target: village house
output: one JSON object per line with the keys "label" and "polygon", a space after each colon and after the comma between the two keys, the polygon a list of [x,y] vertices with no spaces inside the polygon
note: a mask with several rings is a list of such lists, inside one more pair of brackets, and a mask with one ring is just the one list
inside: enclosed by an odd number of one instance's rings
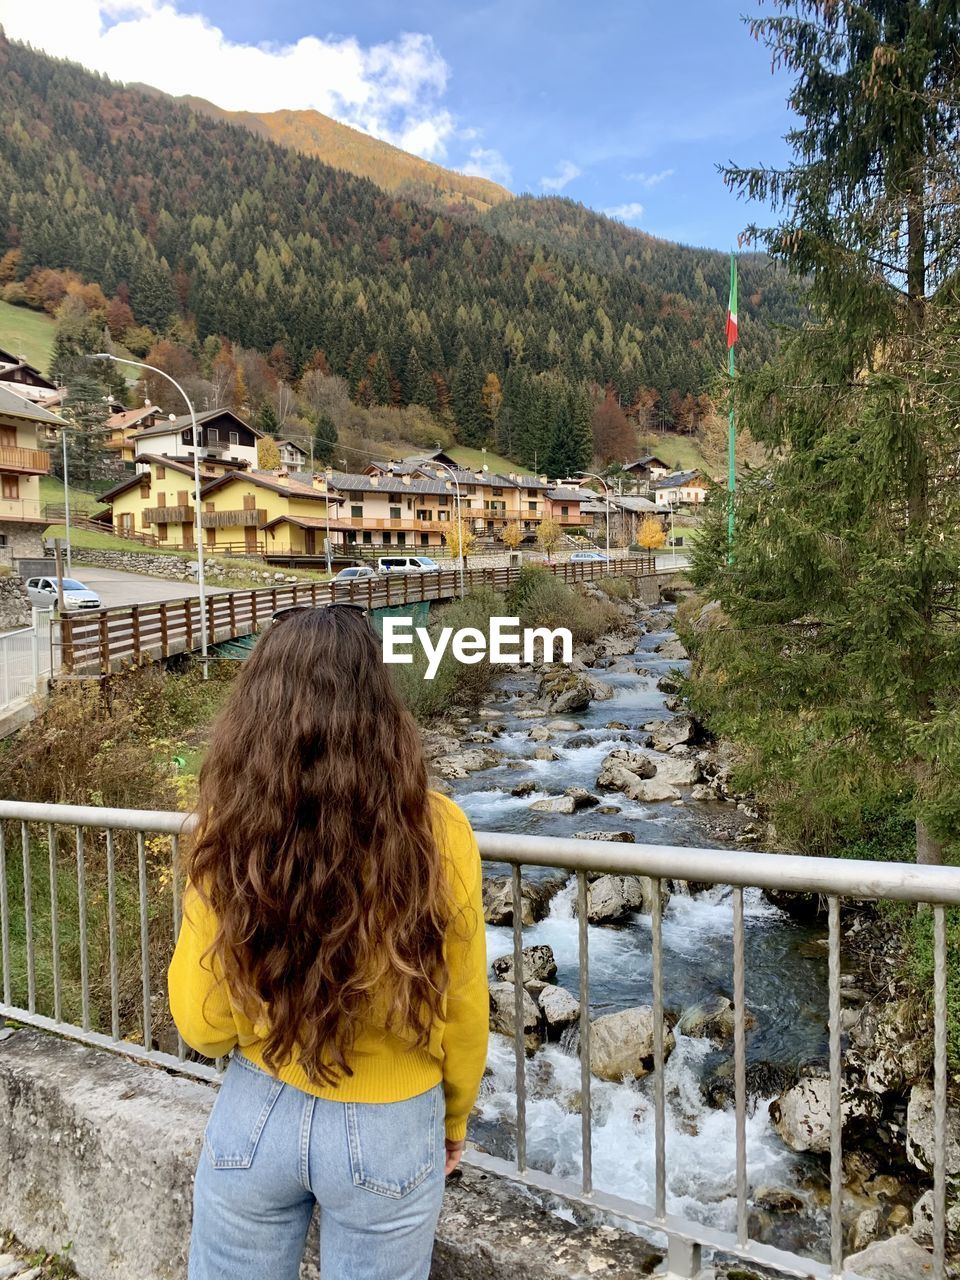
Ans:
{"label": "village house", "polygon": [[307,450],[289,439],[276,440],[280,457],[281,467],[291,471],[302,471],[306,469],[310,455]]}
{"label": "village house", "polygon": [[671,473],[671,467],[659,457],[651,453],[646,453],[634,461],[624,465],[623,470],[624,476],[633,486],[637,493],[649,491],[653,483]]}
{"label": "village house", "polygon": [[17,394],[0,381],[0,563],[11,564],[14,558],[40,557],[43,553],[42,533],[47,522],[44,517],[40,494],[40,477],[50,472],[50,454],[39,446],[38,432],[61,428],[66,424],[48,409]]}
{"label": "village house", "polygon": [[[137,471],[100,496],[100,501],[111,507],[113,531],[119,536],[146,538],[161,546],[190,549],[195,546],[194,525],[194,473],[192,459],[180,460],[149,454],[138,454],[136,460]],[[200,474],[209,480],[216,477],[203,467]]]}
{"label": "village house", "polygon": [[329,533],[331,543],[344,541],[348,528],[341,517],[343,498],[328,489],[322,478],[296,480],[280,472],[246,471],[225,474],[205,484],[201,492],[201,524],[204,530],[204,548],[208,552],[230,554],[322,555],[325,536]]}
{"label": "village house", "polygon": [[121,406],[114,406],[112,411],[106,422],[106,427],[109,433],[104,442],[104,447],[119,458],[125,464],[134,463],[137,453],[136,437],[143,432],[156,427],[161,410],[148,400],[142,407],[135,409],[127,409]]}
{"label": "village house", "polygon": [[[257,443],[262,437],[262,433],[248,424],[230,409],[222,408],[207,411],[196,415],[202,455],[208,462],[218,464],[221,472],[239,467],[257,468]],[[190,415],[181,415],[134,433],[132,438],[138,450],[176,460],[191,460],[193,452],[193,435]]]}
{"label": "village house", "polygon": [[594,515],[591,508],[597,497],[593,492],[570,485],[559,484],[555,487],[547,490],[546,497],[546,517],[566,528],[592,528],[594,521]]}
{"label": "village house", "polygon": [[455,484],[447,477],[392,473],[374,468],[372,473],[325,472],[327,486],[345,500],[341,520],[347,527],[346,542],[365,546],[438,548],[443,545],[446,532],[456,520]]}
{"label": "village house", "polygon": [[668,508],[680,506],[698,506],[704,504],[709,489],[698,470],[682,472],[674,472],[653,482],[652,489],[656,508]]}

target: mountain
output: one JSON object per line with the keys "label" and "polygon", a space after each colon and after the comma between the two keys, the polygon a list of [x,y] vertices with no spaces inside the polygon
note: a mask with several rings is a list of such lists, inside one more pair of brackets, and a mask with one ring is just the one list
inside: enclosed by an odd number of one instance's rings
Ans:
{"label": "mountain", "polygon": [[[456,422],[461,442],[543,457],[536,440],[569,411],[586,386],[599,386],[626,407],[659,401],[675,417],[678,404],[713,388],[725,365],[720,255],[654,241],[566,201],[509,200],[480,214],[450,213],[375,184],[166,96],[124,86],[0,37],[0,281],[6,301],[22,300],[24,284],[42,268],[71,269],[155,332],[195,333],[197,346],[218,337],[267,354],[294,378],[308,365],[345,376],[355,398],[383,404],[421,404]],[[758,365],[776,349],[776,325],[791,321],[796,310],[767,259],[744,257],[740,312],[741,365]],[[493,420],[510,438],[492,436]]]}
{"label": "mountain", "polygon": [[424,203],[466,207],[482,211],[512,199],[512,192],[485,178],[461,174],[425,160],[313,110],[283,110],[261,113],[225,110],[202,98],[186,96],[179,99],[192,109],[227,123],[239,125],[262,137],[318,158],[328,165],[371,180],[391,193],[399,193]]}

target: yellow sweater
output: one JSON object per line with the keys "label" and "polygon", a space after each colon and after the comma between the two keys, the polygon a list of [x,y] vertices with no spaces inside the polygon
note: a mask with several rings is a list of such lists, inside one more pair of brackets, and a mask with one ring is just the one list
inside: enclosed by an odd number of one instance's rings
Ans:
{"label": "yellow sweater", "polygon": [[[454,902],[454,920],[445,943],[449,978],[442,1021],[434,1025],[428,1047],[420,1049],[370,1023],[359,1031],[349,1062],[353,1073],[331,1087],[309,1081],[295,1056],[278,1074],[281,1080],[317,1097],[344,1102],[387,1103],[411,1098],[443,1082],[446,1100],[446,1137],[454,1141],[464,1138],[469,1113],[476,1098],[486,1059],[489,1013],[479,851],[467,818],[452,801],[433,793],[438,841],[449,865]],[[168,976],[170,1008],[184,1042],[206,1057],[220,1057],[235,1048],[266,1071],[262,1056],[263,1030],[239,1011],[209,958],[203,959],[215,936],[216,922],[212,911],[189,885],[185,894],[183,922]]]}

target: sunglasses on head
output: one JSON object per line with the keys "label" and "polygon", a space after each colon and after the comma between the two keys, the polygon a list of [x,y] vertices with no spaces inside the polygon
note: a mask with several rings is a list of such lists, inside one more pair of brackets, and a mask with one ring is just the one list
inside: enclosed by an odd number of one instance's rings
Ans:
{"label": "sunglasses on head", "polygon": [[342,602],[325,605],[318,605],[296,604],[284,607],[274,612],[271,618],[271,624],[276,624],[292,614],[315,610],[320,611],[325,611],[333,609],[344,609],[359,613],[363,616],[368,616],[369,612],[367,606],[349,602]]}

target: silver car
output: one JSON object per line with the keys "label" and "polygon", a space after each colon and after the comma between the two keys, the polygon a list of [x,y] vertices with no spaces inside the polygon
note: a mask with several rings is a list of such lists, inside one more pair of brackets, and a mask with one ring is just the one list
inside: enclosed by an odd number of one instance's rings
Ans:
{"label": "silver car", "polygon": [[[64,610],[69,612],[101,609],[100,597],[76,579],[64,578],[62,582]],[[28,597],[31,603],[38,608],[54,608],[59,604],[56,577],[34,577],[27,580],[26,585]]]}

